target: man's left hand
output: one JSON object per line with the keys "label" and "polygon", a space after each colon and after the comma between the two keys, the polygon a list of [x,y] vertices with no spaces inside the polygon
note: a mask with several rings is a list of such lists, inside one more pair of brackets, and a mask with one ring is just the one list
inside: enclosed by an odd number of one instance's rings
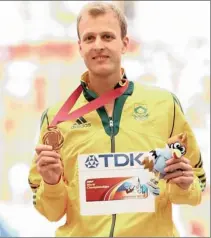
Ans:
{"label": "man's left hand", "polygon": [[185,190],[189,190],[188,189],[193,182],[194,178],[194,175],[192,166],[190,165],[190,161],[186,158],[182,156],[181,158],[178,158],[174,152],[173,154],[173,158],[169,159],[166,163],[166,168],[164,169],[167,174],[164,177],[165,181],[166,179],[168,183],[176,184],[180,187]]}

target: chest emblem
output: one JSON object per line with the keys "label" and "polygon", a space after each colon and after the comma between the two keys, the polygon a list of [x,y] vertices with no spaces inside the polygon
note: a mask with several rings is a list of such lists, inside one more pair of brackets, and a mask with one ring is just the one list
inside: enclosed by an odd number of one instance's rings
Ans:
{"label": "chest emblem", "polygon": [[134,106],[133,116],[134,118],[135,119],[139,121],[142,121],[147,120],[149,115],[147,105],[145,104],[140,103],[136,103]]}

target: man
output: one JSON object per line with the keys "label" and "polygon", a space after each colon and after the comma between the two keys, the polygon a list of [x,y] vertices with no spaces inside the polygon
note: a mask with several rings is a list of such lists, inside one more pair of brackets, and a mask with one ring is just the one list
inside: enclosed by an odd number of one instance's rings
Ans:
{"label": "man", "polygon": [[[181,204],[198,205],[201,200],[201,182],[205,182],[205,176],[198,146],[191,130],[181,110],[178,100],[169,92],[156,88],[141,86],[129,81],[126,91],[116,99],[93,111],[88,113],[77,119],[65,121],[57,125],[59,130],[58,137],[63,145],[59,144],[57,149],[47,145],[43,145],[43,138],[47,139],[47,127],[52,121],[64,103],[48,109],[43,115],[42,119],[39,145],[36,148],[36,155],[30,171],[29,181],[34,193],[34,204],[36,209],[50,221],[58,221],[66,214],[66,224],[56,231],[56,236],[88,236],[95,237],[132,236],[141,237],[160,236],[171,237],[177,235],[172,219],[171,204]],[[169,159],[166,169],[169,173],[159,183],[161,194],[156,197],[155,213],[135,213],[100,216],[80,216],[78,169],[77,156],[81,154],[140,151],[147,151],[164,146],[169,137],[183,132],[187,133],[189,145],[186,157]],[[83,92],[72,109],[75,110],[114,89],[124,87],[127,81],[124,71],[121,67],[121,55],[125,53],[128,47],[127,26],[124,16],[115,6],[99,2],[86,5],[79,15],[77,24],[79,41],[78,42],[80,53],[83,58],[88,70],[82,77],[81,82]],[[140,105],[144,108],[144,112],[139,114]],[[61,133],[64,139],[61,139]]]}

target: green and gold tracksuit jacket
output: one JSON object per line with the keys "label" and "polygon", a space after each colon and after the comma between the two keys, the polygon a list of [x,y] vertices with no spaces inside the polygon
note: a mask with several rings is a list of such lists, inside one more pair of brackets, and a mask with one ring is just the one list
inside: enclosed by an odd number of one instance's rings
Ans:
{"label": "green and gold tracksuit jacket", "polygon": [[[59,124],[58,127],[62,133],[65,141],[60,153],[64,167],[64,176],[67,181],[66,183],[62,178],[59,183],[55,185],[49,185],[44,182],[36,169],[35,161],[36,155],[34,159],[30,170],[29,181],[31,187],[34,193],[33,198],[34,205],[37,210],[50,221],[58,221],[66,214],[66,223],[57,229],[56,236],[60,236],[64,237],[73,236],[108,237],[110,233],[115,237],[127,236],[130,237],[174,237],[178,235],[172,219],[172,204],[186,204],[194,206],[201,202],[202,192],[205,187],[206,180],[199,148],[193,133],[183,113],[179,102],[176,96],[165,90],[159,88],[140,85],[139,83],[130,82],[128,88],[124,94],[115,100],[113,117],[109,118],[104,107],[83,116],[74,121],[67,121]],[[160,195],[155,198],[155,213],[137,213],[117,214],[116,217],[111,215],[97,216],[80,216],[78,169],[77,158],[78,154],[93,154],[115,152],[121,152],[148,151],[158,148],[164,148],[169,137],[170,137],[186,131],[188,139],[188,149],[186,155],[194,169],[194,181],[188,190],[183,190],[175,184],[169,184],[162,180],[159,181]],[[83,74],[81,81],[84,90],[72,110],[79,108],[96,97],[96,94],[88,89],[86,83],[87,74]],[[62,103],[48,109],[43,115],[42,120],[39,145],[42,143],[42,137],[46,131],[47,125],[54,117],[62,105]],[[116,87],[121,87],[118,83]]]}

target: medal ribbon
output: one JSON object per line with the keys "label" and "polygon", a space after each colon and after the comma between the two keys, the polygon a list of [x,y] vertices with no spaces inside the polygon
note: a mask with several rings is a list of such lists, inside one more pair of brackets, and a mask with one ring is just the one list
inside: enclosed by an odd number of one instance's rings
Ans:
{"label": "medal ribbon", "polygon": [[51,123],[50,123],[49,127],[54,127],[58,124],[65,121],[72,120],[76,119],[84,115],[101,107],[120,96],[125,92],[128,87],[129,83],[127,79],[123,86],[117,88],[105,93],[99,97],[79,108],[70,113],[69,113],[75,104],[81,94],[83,90],[83,89],[82,85],[78,86],[74,91],[69,97],[58,112]]}

